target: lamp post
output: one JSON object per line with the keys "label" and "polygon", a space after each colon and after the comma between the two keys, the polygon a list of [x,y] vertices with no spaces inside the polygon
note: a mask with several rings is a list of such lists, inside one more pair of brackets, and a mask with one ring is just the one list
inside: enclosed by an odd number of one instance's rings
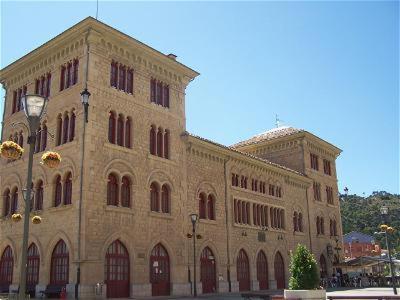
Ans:
{"label": "lamp post", "polygon": [[[383,234],[385,237],[386,246],[388,250],[389,262],[390,269],[392,282],[393,291],[395,295],[397,295],[397,291],[395,282],[395,278],[393,264],[391,256],[391,252],[389,242],[388,243],[387,231],[383,230],[377,234]],[[383,205],[380,209],[381,214],[384,222],[386,225],[387,221],[388,211],[389,210],[387,206]]]}
{"label": "lamp post", "polygon": [[196,273],[196,228],[195,226],[198,220],[198,215],[194,213],[190,214],[190,216],[192,224],[192,229],[193,247],[193,267],[194,265],[193,272],[194,283],[193,286],[193,296],[196,297],[197,297],[197,292]]}
{"label": "lamp post", "polygon": [[29,127],[29,134],[27,142],[29,145],[29,149],[28,170],[26,188],[26,194],[24,198],[25,204],[24,221],[23,240],[21,252],[21,263],[20,284],[18,297],[20,300],[25,299],[26,289],[27,263],[28,240],[29,234],[29,219],[31,203],[31,195],[32,191],[31,186],[32,179],[33,157],[36,138],[36,133],[38,129],[47,104],[48,99],[39,95],[25,95],[22,99],[25,115],[26,115]]}
{"label": "lamp post", "polygon": [[84,175],[83,168],[85,148],[85,138],[86,124],[88,121],[88,112],[90,92],[88,90],[86,86],[81,93],[81,101],[84,108],[84,118],[82,136],[82,154],[81,158],[80,179],[80,191],[79,200],[78,223],[78,249],[77,272],[77,276],[75,288],[75,299],[79,299],[79,288],[81,276],[81,235],[82,213],[83,187],[83,181]]}

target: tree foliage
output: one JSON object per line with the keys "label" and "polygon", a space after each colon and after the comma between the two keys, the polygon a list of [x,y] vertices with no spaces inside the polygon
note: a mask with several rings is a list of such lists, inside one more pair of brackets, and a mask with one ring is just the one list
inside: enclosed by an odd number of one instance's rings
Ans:
{"label": "tree foliage", "polygon": [[302,244],[298,244],[294,252],[291,256],[290,269],[291,276],[289,282],[289,289],[296,290],[306,290],[315,289],[319,287],[319,277],[317,265],[316,261],[313,254]]}
{"label": "tree foliage", "polygon": [[[343,234],[355,231],[361,232],[373,236],[375,232],[380,231],[379,226],[381,224],[386,223],[390,226],[395,228],[396,230],[393,234],[389,234],[388,236],[391,247],[394,251],[395,256],[400,259],[400,195],[392,194],[382,191],[376,191],[367,197],[363,197],[356,195],[341,195],[340,200],[343,230]],[[384,205],[388,207],[389,211],[386,222],[381,218],[380,209]],[[386,246],[383,235],[375,235],[376,242],[379,242],[382,248],[386,250]]]}

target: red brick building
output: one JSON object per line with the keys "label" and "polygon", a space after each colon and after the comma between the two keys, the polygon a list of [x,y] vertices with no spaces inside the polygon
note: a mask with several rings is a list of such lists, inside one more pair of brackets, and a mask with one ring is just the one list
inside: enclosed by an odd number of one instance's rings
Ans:
{"label": "red brick building", "polygon": [[375,243],[375,240],[373,236],[368,235],[358,232],[353,232],[343,235],[344,251],[346,260],[350,258],[355,258],[363,256],[375,256],[381,254],[381,249],[379,244]]}

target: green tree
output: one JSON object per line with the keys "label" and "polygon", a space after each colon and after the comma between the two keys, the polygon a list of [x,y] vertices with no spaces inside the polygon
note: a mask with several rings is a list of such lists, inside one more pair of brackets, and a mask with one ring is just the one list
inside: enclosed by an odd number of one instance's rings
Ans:
{"label": "green tree", "polygon": [[289,289],[296,290],[306,290],[315,289],[319,287],[319,277],[317,265],[316,261],[313,254],[302,244],[298,244],[294,252],[291,256],[290,269],[291,276],[289,282]]}

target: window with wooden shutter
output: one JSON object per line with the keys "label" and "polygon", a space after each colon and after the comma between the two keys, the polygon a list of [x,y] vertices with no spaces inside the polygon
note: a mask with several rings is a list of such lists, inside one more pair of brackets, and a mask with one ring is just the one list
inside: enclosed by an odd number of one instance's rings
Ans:
{"label": "window with wooden shutter", "polygon": [[64,90],[65,89],[65,85],[66,67],[64,66],[61,67],[60,83],[60,91]]}
{"label": "window with wooden shutter", "polygon": [[162,186],[161,193],[161,211],[164,213],[169,213],[170,211],[170,191],[169,187],[165,184]]}
{"label": "window with wooden shutter", "polygon": [[150,203],[151,211],[158,212],[159,210],[159,187],[157,183],[153,182],[150,187]]}
{"label": "window with wooden shutter", "polygon": [[151,126],[150,133],[150,152],[152,155],[156,155],[156,131],[154,126]]}
{"label": "window with wooden shutter", "polygon": [[115,133],[116,123],[115,114],[114,112],[110,112],[109,115],[109,121],[108,136],[109,142],[115,144]]}
{"label": "window with wooden shutter", "polygon": [[132,69],[128,69],[127,74],[127,90],[126,88],[127,93],[133,94],[133,71]]}
{"label": "window with wooden shutter", "polygon": [[69,172],[66,177],[65,179],[64,186],[64,204],[67,205],[71,204],[72,202],[72,174]]}
{"label": "window with wooden shutter", "polygon": [[107,204],[109,205],[118,206],[118,190],[119,188],[117,178],[114,174],[110,174],[108,177],[107,192]]}
{"label": "window with wooden shutter", "polygon": [[130,188],[131,184],[129,178],[126,176],[125,175],[122,179],[121,194],[121,206],[126,207],[130,207],[130,203],[131,195]]}
{"label": "window with wooden shutter", "polygon": [[62,192],[61,176],[59,174],[56,178],[55,182],[54,205],[55,206],[59,206],[61,204]]}
{"label": "window with wooden shutter", "polygon": [[73,141],[75,134],[75,121],[76,117],[74,112],[72,112],[71,115],[69,127],[70,127],[69,130],[69,141]]}
{"label": "window with wooden shutter", "polygon": [[63,125],[63,144],[68,142],[68,138],[70,136],[68,135],[69,129],[69,119],[68,115],[66,115],[64,116]]}
{"label": "window with wooden shutter", "polygon": [[131,119],[128,117],[125,123],[125,147],[130,148],[131,148]]}

